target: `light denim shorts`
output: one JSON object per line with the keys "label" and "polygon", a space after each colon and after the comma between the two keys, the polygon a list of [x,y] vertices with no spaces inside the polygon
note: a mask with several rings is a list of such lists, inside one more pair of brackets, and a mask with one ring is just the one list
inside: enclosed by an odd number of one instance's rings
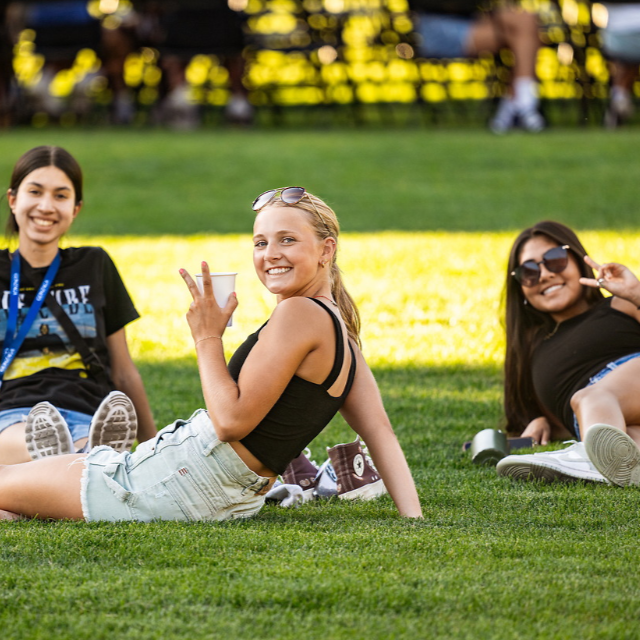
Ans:
{"label": "light denim shorts", "polygon": [[[629,361],[640,357],[640,353],[634,353],[620,358],[608,364],[598,372],[590,378],[588,383],[584,388],[591,386],[598,382],[621,365]],[[579,442],[580,439],[580,433],[577,418],[573,413],[573,420],[574,432]]]}
{"label": "light denim shorts", "polygon": [[419,50],[421,56],[427,58],[459,58],[468,56],[466,52],[471,28],[473,22],[471,18],[433,14],[419,14],[418,20],[417,31],[421,39]]}
{"label": "light denim shorts", "polygon": [[222,520],[254,516],[264,504],[264,495],[271,479],[257,475],[247,467],[229,444],[219,441],[206,411],[200,409],[187,421],[179,420],[161,430],[154,439],[141,443],[133,453],[125,452],[119,453],[109,447],[103,446],[93,449],[84,460],[85,467],[81,490],[83,514],[87,521],[117,521],[130,520],[146,522],[157,520],[189,521]]}
{"label": "light denim shorts", "polygon": [[640,62],[640,30],[625,32],[615,32],[605,29],[601,34],[604,52],[610,57],[618,61],[630,63],[636,63]]}
{"label": "light denim shorts", "polygon": [[[71,433],[74,442],[80,439],[88,437],[89,430],[92,416],[82,413],[58,408],[58,411],[65,420]],[[32,407],[25,407],[0,411],[0,433],[9,427],[20,422],[25,422]]]}

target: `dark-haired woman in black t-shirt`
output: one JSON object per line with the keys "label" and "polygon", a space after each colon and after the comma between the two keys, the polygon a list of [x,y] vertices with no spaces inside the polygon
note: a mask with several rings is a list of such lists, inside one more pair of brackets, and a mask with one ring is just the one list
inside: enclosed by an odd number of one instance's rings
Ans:
{"label": "dark-haired woman in black t-shirt", "polygon": [[50,455],[74,452],[85,444],[109,444],[127,449],[135,436],[141,441],[151,438],[156,431],[142,381],[128,351],[124,326],[139,317],[114,264],[104,250],[98,247],[60,248],[60,239],[71,227],[82,206],[82,172],[76,160],[64,149],[52,146],[42,146],[29,150],[15,164],[7,194],[10,211],[6,235],[18,238],[17,251],[0,250],[0,464],[15,464]]}
{"label": "dark-haired woman in black t-shirt", "polygon": [[[577,479],[605,482],[605,478],[616,484],[640,484],[640,316],[640,282],[628,268],[616,263],[598,264],[591,259],[573,231],[560,223],[545,220],[522,232],[515,241],[510,254],[506,290],[506,316],[507,348],[505,366],[505,409],[508,431],[532,437],[536,443],[546,444],[549,440],[573,438],[584,441],[557,452],[509,456],[498,463],[498,473],[520,478]],[[608,291],[614,296],[604,299],[600,289]]]}
{"label": "dark-haired woman in black t-shirt", "polygon": [[[237,304],[235,293],[221,309],[215,299],[207,263],[202,264],[203,292],[183,269],[181,273],[193,298],[187,316],[195,346],[206,409],[166,427],[153,440],[140,444],[133,453],[97,447],[87,455],[60,456],[0,469],[0,508],[29,516],[99,520],[219,520],[252,516],[259,511],[274,480],[339,411],[348,423],[365,441],[378,471],[401,516],[421,518],[420,503],[408,465],[383,406],[378,388],[359,348],[359,316],[354,303],[344,287],[336,260],[339,228],[335,213],[322,200],[298,186],[267,191],[254,201],[253,259],[256,272],[263,285],[276,296],[277,304],[267,323],[240,347],[227,368],[222,343],[224,331]],[[365,465],[362,455],[352,457],[353,473],[362,473]]]}

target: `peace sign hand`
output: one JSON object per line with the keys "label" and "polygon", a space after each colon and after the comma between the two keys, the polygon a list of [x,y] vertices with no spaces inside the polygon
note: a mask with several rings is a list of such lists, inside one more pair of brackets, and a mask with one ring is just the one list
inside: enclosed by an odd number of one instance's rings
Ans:
{"label": "peace sign hand", "polygon": [[614,295],[631,302],[637,306],[640,304],[640,282],[630,269],[623,265],[618,263],[607,263],[600,265],[588,256],[585,256],[584,261],[598,273],[597,279],[580,277],[581,284],[595,288],[602,288],[608,291]]}
{"label": "peace sign hand", "polygon": [[238,304],[236,294],[231,294],[225,306],[221,308],[215,300],[209,268],[207,262],[202,262],[202,275],[203,289],[202,294],[195,281],[186,270],[181,269],[180,274],[183,278],[193,298],[186,316],[190,327],[193,338],[196,343],[210,337],[222,337],[231,316]]}

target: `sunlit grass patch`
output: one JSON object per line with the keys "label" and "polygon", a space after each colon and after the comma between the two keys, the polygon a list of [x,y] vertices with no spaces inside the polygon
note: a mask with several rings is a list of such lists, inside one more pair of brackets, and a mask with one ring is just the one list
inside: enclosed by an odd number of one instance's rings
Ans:
{"label": "sunlit grass patch", "polygon": [[[362,234],[345,234],[341,241],[339,259],[346,284],[359,306],[363,321],[363,339],[366,356],[371,364],[378,367],[402,367],[444,365],[496,366],[501,363],[504,351],[503,331],[500,322],[500,302],[505,276],[507,256],[514,233],[413,233],[383,232]],[[183,266],[192,274],[200,272],[200,260],[207,259],[213,271],[238,271],[237,289],[240,305],[235,315],[233,327],[227,330],[225,344],[229,354],[267,318],[276,301],[257,280],[252,263],[252,244],[249,235],[146,238],[124,237],[73,238],[73,243],[101,244],[112,254],[143,318],[127,329],[134,358],[151,361],[179,359],[193,355],[193,347],[185,317],[191,297],[177,271]],[[636,250],[640,234],[603,232],[581,233],[586,246],[596,260],[617,260],[635,269],[639,263]]]}

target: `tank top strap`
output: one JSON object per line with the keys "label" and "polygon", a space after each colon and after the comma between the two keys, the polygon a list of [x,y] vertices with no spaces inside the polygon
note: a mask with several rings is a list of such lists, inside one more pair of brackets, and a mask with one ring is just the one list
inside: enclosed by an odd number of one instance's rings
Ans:
{"label": "tank top strap", "polygon": [[336,352],[333,366],[329,374],[325,380],[321,385],[327,391],[335,382],[340,374],[343,365],[345,349],[344,348],[344,340],[341,326],[337,317],[325,304],[314,298],[308,298],[324,309],[330,316],[334,325],[336,336]]}

